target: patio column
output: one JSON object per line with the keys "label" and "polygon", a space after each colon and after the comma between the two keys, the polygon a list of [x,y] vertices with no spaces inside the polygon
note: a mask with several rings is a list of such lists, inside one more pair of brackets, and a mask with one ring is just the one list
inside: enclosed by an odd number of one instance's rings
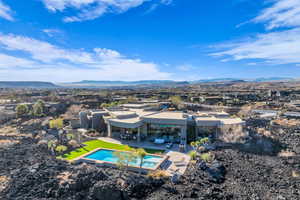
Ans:
{"label": "patio column", "polygon": [[107,124],[108,137],[112,137],[112,128],[109,122]]}
{"label": "patio column", "polygon": [[121,133],[123,134],[127,133],[126,132],[125,128],[119,128],[121,129]]}
{"label": "patio column", "polygon": [[185,143],[183,144],[186,145],[187,141],[187,127],[185,124],[183,127],[182,125],[181,132],[181,141]]}
{"label": "patio column", "polygon": [[143,131],[142,129],[142,132],[147,138],[148,133],[147,132],[147,124],[144,124],[142,127]]}
{"label": "patio column", "polygon": [[137,140],[139,143],[141,140],[141,129],[142,128],[138,127]]}

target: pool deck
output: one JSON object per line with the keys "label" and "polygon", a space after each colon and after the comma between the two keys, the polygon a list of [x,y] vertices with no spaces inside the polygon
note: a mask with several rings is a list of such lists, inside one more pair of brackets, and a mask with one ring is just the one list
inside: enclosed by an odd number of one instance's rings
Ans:
{"label": "pool deck", "polygon": [[185,153],[177,151],[179,150],[179,146],[177,145],[173,145],[172,149],[167,149],[165,144],[159,145],[148,142],[140,142],[130,141],[118,140],[113,138],[105,137],[101,137],[97,139],[104,141],[117,144],[121,144],[128,145],[133,147],[144,148],[155,149],[164,150],[166,151],[165,155],[169,156],[168,163],[163,167],[170,176],[174,175],[176,173],[180,175],[184,174],[190,161],[190,156],[186,153],[193,149],[189,145]]}

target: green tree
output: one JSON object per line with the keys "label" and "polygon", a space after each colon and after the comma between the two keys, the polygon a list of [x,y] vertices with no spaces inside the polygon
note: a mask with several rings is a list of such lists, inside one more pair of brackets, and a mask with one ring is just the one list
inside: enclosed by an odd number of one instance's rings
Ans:
{"label": "green tree", "polygon": [[39,99],[36,103],[40,105],[44,108],[45,106],[45,102],[43,100]]}
{"label": "green tree", "polygon": [[59,129],[63,128],[63,119],[62,118],[58,118],[56,119],[50,120],[49,125],[51,129],[55,129],[53,128]]}
{"label": "green tree", "polygon": [[135,152],[136,156],[140,159],[140,167],[139,165],[140,169],[140,173],[139,171],[140,175],[142,172],[142,167],[144,159],[147,154],[145,150],[141,148],[137,149]]}
{"label": "green tree", "polygon": [[33,106],[33,115],[36,116],[42,116],[44,114],[44,110],[45,104],[42,100],[38,100]]}
{"label": "green tree", "polygon": [[171,98],[170,96],[171,103],[177,106],[182,103],[182,100],[180,96],[172,96]]}
{"label": "green tree", "polygon": [[16,111],[18,117],[27,115],[29,113],[29,109],[27,105],[25,104],[19,104],[18,106],[17,104]]}
{"label": "green tree", "polygon": [[120,177],[122,177],[122,176],[128,169],[130,163],[136,160],[136,155],[133,153],[129,153],[125,152],[115,151],[113,154],[118,158],[117,165],[119,168],[123,173],[120,174]]}

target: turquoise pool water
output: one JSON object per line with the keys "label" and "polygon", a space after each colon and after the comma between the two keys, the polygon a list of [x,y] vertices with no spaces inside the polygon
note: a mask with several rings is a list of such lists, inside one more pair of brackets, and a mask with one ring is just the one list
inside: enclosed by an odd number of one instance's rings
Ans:
{"label": "turquoise pool water", "polygon": [[[109,150],[101,149],[99,150],[94,152],[86,156],[85,157],[85,158],[95,160],[101,161],[115,163],[115,165],[118,161],[118,156],[117,158],[114,154],[115,151],[113,150]],[[163,161],[163,157],[151,155],[146,155],[143,160],[142,168],[152,168],[154,169],[157,164]],[[138,158],[134,161],[129,163],[130,166],[139,167],[141,162]],[[127,152],[123,152],[124,154],[128,154]]]}

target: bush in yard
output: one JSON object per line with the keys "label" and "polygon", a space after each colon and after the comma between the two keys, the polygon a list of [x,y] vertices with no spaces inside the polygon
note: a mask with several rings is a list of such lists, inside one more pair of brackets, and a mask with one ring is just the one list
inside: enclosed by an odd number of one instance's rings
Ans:
{"label": "bush in yard", "polygon": [[56,118],[58,119],[54,119],[49,122],[49,125],[52,130],[54,128],[59,129],[63,128],[63,119],[61,118]]}
{"label": "bush in yard", "polygon": [[73,140],[75,138],[74,134],[70,133],[69,132],[66,136],[68,140]]}
{"label": "bush in yard", "polygon": [[199,141],[201,145],[205,144],[209,142],[209,138],[207,137],[200,139],[200,141]]}
{"label": "bush in yard", "polygon": [[200,157],[203,161],[208,162],[212,162],[214,159],[213,155],[210,153],[204,153],[200,155]]}
{"label": "bush in yard", "polygon": [[197,152],[195,151],[191,151],[190,150],[189,155],[193,161],[194,160],[195,160],[197,156]]}
{"label": "bush in yard", "polygon": [[67,149],[67,147],[63,145],[60,145],[56,147],[55,150],[56,152],[61,153],[65,152]]}

